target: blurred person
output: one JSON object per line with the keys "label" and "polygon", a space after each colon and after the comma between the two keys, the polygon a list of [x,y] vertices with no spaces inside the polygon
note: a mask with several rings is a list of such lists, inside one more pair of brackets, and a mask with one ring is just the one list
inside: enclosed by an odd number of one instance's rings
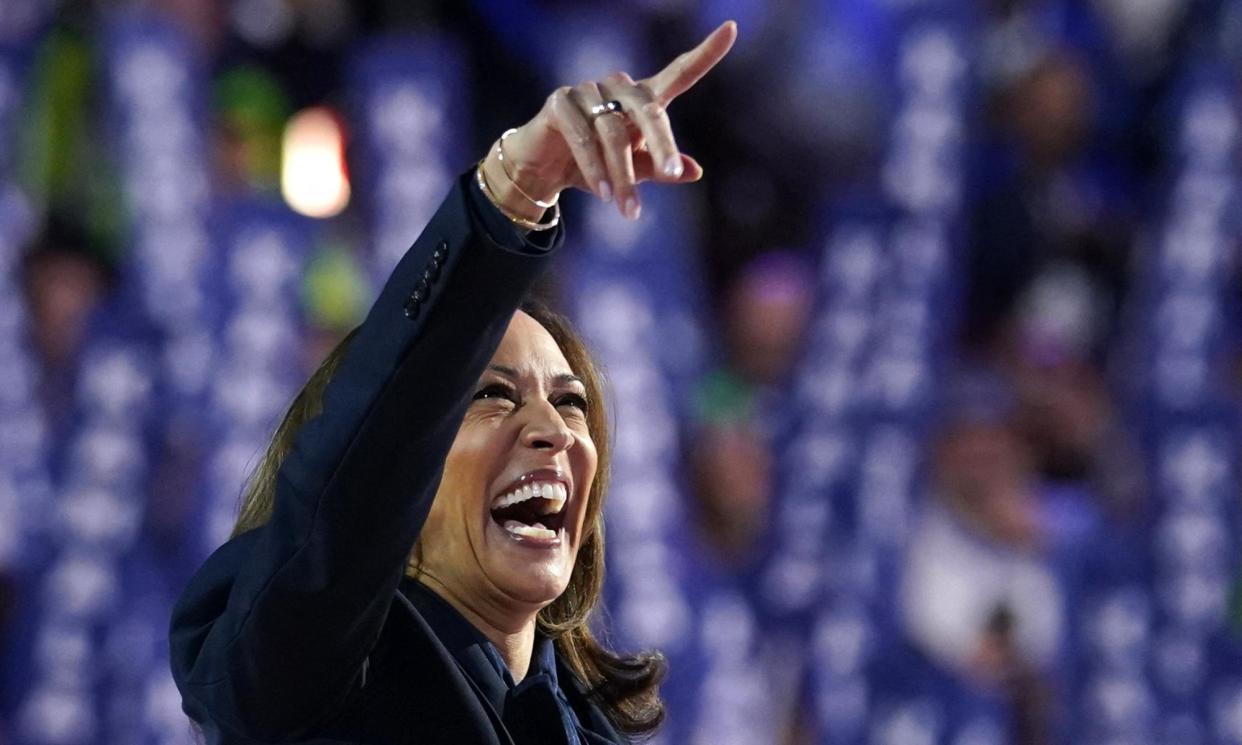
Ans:
{"label": "blurred person", "polygon": [[1103,375],[1092,365],[1080,359],[1067,359],[1054,363],[1036,364],[1028,361],[1013,373],[1020,393],[1016,424],[1031,447],[1036,469],[1062,506],[1067,536],[1079,537],[1090,529],[1091,514],[1121,521],[1137,516],[1144,499],[1144,482],[1141,453],[1115,413]]}
{"label": "blurred person", "polygon": [[1066,51],[1051,51],[994,95],[996,141],[989,145],[983,169],[985,186],[972,216],[972,239],[968,267],[967,340],[978,349],[988,350],[997,344],[1019,298],[1045,274],[1070,266],[1084,277],[1092,306],[1099,309],[1103,318],[1091,342],[1094,355],[1110,337],[1126,285],[1128,253],[1133,230],[1127,172],[1115,156],[1097,145],[1095,117],[1096,102],[1089,69],[1080,58]]}
{"label": "blurred person", "polygon": [[797,361],[814,300],[814,270],[802,255],[791,251],[772,251],[756,257],[743,266],[729,287],[725,299],[725,338],[730,368],[743,384],[755,388],[764,388],[784,381]]}
{"label": "blurred person", "polygon": [[251,481],[234,534],[200,569],[174,608],[170,638],[173,675],[186,711],[213,743],[278,741],[425,743],[602,743],[653,732],[664,715],[657,691],[665,664],[659,654],[619,655],[604,648],[587,624],[603,582],[602,514],[609,451],[605,401],[588,352],[563,319],[522,299],[562,242],[557,196],[572,185],[615,203],[626,217],[639,218],[638,181],[685,183],[701,178],[702,168],[677,148],[664,108],[724,58],[736,35],[736,25],[727,22],[655,76],[636,83],[623,73],[555,91],[534,119],[504,135],[456,186],[392,275],[366,319],[334,350],[294,401]]}
{"label": "blurred person", "polygon": [[39,398],[52,431],[59,432],[66,426],[71,413],[78,358],[85,339],[90,316],[106,297],[115,279],[110,264],[93,251],[85,234],[68,220],[54,216],[48,220],[45,230],[23,258],[22,283],[30,314],[30,339],[40,365]]}
{"label": "blurred person", "polygon": [[220,75],[214,84],[215,126],[211,128],[216,189],[224,194],[270,193],[279,188],[282,149],[281,139],[286,121],[292,112],[288,99],[277,80],[263,69],[250,66],[239,66]]}
{"label": "blurred person", "polygon": [[723,315],[726,364],[710,373],[700,385],[690,456],[698,528],[709,551],[726,566],[737,569],[756,557],[757,540],[764,534],[772,502],[773,462],[769,413],[782,403],[778,386],[787,380],[798,358],[814,300],[813,270],[800,255],[789,251],[773,251],[754,258],[743,267],[728,288]]}
{"label": "blurred person", "polygon": [[1034,466],[1044,484],[1045,502],[1062,504],[1062,536],[1071,541],[1089,527],[1082,521],[1086,514],[1095,512],[1118,521],[1135,515],[1144,497],[1142,469],[1135,466],[1142,459],[1134,442],[1116,414],[1104,374],[1096,360],[1099,350],[1109,346],[1106,330],[1109,312],[1085,271],[1067,261],[1050,264],[1016,300],[1014,312],[1002,328],[990,361],[1012,381],[1016,400],[1014,423],[1032,450]]}
{"label": "blurred person", "polygon": [[1092,95],[1093,138],[1098,146],[1111,151],[1138,175],[1131,183],[1139,184],[1158,174],[1160,163],[1159,127],[1152,126],[1182,69],[1182,63],[1202,50],[1206,42],[1216,37],[1229,25],[1227,4],[1173,0],[1086,0],[987,0],[980,68],[985,85],[1004,90],[1050,57],[1071,51],[1088,74]]}
{"label": "blurred person", "polygon": [[693,484],[696,500],[695,524],[706,547],[719,566],[734,569],[743,568],[755,555],[758,539],[765,533],[772,497],[772,452],[768,442],[750,422],[739,421],[702,427],[695,438],[692,456]]}
{"label": "blurred person", "polygon": [[1092,128],[1093,106],[1089,72],[1078,59],[1067,53],[1051,53],[1037,63],[1008,90],[1002,94],[1005,117],[1022,150],[1021,154],[1035,171],[1047,171],[1063,166],[1081,150]]}
{"label": "blurred person", "polygon": [[[904,626],[914,643],[939,663],[975,681],[1004,691],[1043,691],[1057,670],[1066,632],[1066,598],[1062,562],[1055,537],[1057,516],[1048,512],[1029,447],[1016,428],[1013,395],[1002,382],[983,376],[977,380],[959,381],[950,418],[935,441],[933,499],[916,519],[898,596]],[[1016,706],[1014,720],[1031,733],[1045,732],[1051,724]],[[1051,710],[1043,706],[1041,717],[1052,717]],[[1044,742],[1043,735],[1020,742]]]}
{"label": "blurred person", "polygon": [[[24,254],[20,268],[21,287],[28,310],[28,339],[36,366],[35,393],[50,434],[51,459],[55,459],[57,450],[65,445],[71,424],[80,353],[85,343],[91,315],[111,290],[114,270],[92,248],[85,234],[72,222],[59,216],[51,216]],[[29,613],[33,596],[25,568],[17,563],[0,567],[0,650],[20,643],[23,631],[22,617]],[[8,700],[7,680],[0,679],[0,742],[4,738],[6,708],[15,705]]]}

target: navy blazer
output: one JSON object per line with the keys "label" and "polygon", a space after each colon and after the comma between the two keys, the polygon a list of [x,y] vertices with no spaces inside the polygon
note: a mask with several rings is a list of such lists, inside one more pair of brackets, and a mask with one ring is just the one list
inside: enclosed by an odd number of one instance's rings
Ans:
{"label": "navy blazer", "polygon": [[[404,569],[437,490],[443,464],[478,379],[500,341],[517,306],[564,239],[561,228],[524,239],[478,192],[469,174],[460,178],[424,231],[397,266],[353,340],[324,395],[323,413],[302,428],[278,473],[274,511],[267,525],[230,540],[205,562],[175,605],[170,634],[172,672],[187,714],[202,726],[209,743],[364,743],[380,745],[512,742],[496,712],[401,589]],[[607,718],[588,699],[580,681],[558,663],[561,687],[593,741],[621,742]]]}

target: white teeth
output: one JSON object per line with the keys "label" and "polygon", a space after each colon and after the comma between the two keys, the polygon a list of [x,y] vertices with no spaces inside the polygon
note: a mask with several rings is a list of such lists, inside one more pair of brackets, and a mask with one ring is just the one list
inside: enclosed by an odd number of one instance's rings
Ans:
{"label": "white teeth", "polygon": [[543,514],[555,514],[561,512],[564,507],[566,500],[566,491],[564,486],[560,484],[545,484],[543,490],[543,497],[546,501],[545,509],[543,510]]}
{"label": "white teeth", "polygon": [[543,514],[553,514],[558,513],[563,509],[568,496],[568,491],[564,484],[553,482],[540,482],[532,484],[526,484],[496,499],[491,509],[501,509],[534,498],[542,498],[548,502]]}
{"label": "white teeth", "polygon": [[515,535],[543,539],[555,539],[556,533],[539,523],[529,526],[515,520],[510,520],[505,522],[503,527],[509,532]]}

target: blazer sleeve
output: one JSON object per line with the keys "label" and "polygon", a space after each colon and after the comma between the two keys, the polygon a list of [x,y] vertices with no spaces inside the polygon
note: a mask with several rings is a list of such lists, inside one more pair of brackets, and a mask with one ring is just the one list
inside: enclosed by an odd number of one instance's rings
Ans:
{"label": "blazer sleeve", "polygon": [[274,740],[292,737],[323,720],[347,696],[378,637],[403,570],[438,487],[442,466],[469,402],[469,395],[502,337],[514,311],[564,238],[560,227],[544,235],[544,246],[522,236],[476,191],[469,174],[460,178],[419,238],[400,261],[353,340],[325,393],[322,414],[303,427],[278,474],[274,513],[266,525],[234,539],[213,554],[194,577],[174,608],[170,637],[172,670],[188,713],[253,737]]}

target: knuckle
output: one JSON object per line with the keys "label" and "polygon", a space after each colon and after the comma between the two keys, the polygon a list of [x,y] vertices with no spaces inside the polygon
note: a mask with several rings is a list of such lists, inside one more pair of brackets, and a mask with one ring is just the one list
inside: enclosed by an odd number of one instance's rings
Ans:
{"label": "knuckle", "polygon": [[568,100],[569,94],[571,89],[567,86],[561,86],[553,91],[548,98],[549,102],[554,106],[562,104]]}
{"label": "knuckle", "polygon": [[600,117],[599,124],[601,135],[609,144],[616,145],[623,143],[628,144],[628,138],[625,133],[625,130],[615,122],[609,121],[601,121],[604,119],[611,119],[611,117]]}

